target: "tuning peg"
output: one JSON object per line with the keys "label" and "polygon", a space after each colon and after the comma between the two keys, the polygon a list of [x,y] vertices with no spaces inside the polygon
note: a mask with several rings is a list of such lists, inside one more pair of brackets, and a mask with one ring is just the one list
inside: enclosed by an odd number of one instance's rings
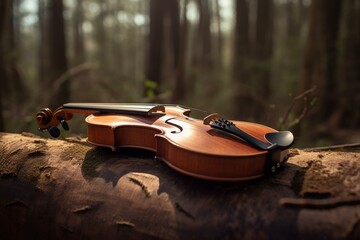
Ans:
{"label": "tuning peg", "polygon": [[60,135],[60,130],[56,127],[49,127],[48,131],[51,136],[55,138],[59,137]]}
{"label": "tuning peg", "polygon": [[68,123],[64,120],[60,120],[60,123],[63,129],[67,131],[69,131],[70,128],[69,127]]}
{"label": "tuning peg", "polygon": [[65,120],[60,116],[58,116],[57,119],[60,123],[63,129],[67,131],[70,129],[69,126]]}

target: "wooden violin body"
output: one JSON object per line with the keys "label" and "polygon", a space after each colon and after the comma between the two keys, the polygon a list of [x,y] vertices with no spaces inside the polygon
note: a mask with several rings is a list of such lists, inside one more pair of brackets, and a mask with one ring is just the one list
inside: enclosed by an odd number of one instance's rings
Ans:
{"label": "wooden violin body", "polygon": [[[258,178],[269,172],[274,172],[286,159],[286,148],[271,150],[260,150],[237,136],[221,129],[215,128],[209,125],[209,121],[215,121],[215,114],[203,120],[195,119],[190,117],[190,110],[182,107],[171,105],[141,104],[87,104],[71,103],[64,105],[53,113],[48,109],[42,109],[37,115],[37,122],[40,129],[50,129],[67,120],[71,119],[73,113],[83,113],[86,117],[85,121],[88,125],[88,142],[94,145],[108,147],[114,150],[125,147],[148,149],[156,153],[156,158],[160,159],[172,168],[178,171],[191,176],[204,179],[226,181],[234,181]],[[273,129],[259,124],[239,121],[232,121],[233,125],[260,141],[266,143],[265,134],[277,132]]]}

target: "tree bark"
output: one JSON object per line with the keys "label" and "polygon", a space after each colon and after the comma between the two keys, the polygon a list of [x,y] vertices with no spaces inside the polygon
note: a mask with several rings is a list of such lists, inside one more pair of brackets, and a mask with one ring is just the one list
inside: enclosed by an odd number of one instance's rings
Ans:
{"label": "tree bark", "polygon": [[166,166],[163,162],[154,160],[154,154],[148,151],[124,149],[114,152],[110,150],[87,146],[83,139],[62,141],[41,138],[30,134],[14,134],[0,133],[0,239],[23,239],[29,236],[38,239],[75,239],[82,238],[91,239],[148,238],[165,239],[291,239],[357,239],[360,235],[360,172],[360,153],[330,152],[307,152],[292,148],[288,162],[283,170],[271,177],[246,182],[224,183],[199,180],[178,173]]}

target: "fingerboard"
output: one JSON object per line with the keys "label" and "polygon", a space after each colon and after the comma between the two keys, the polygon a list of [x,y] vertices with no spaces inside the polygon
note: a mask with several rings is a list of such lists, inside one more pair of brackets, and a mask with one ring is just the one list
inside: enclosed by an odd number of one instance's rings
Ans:
{"label": "fingerboard", "polygon": [[74,109],[89,110],[98,111],[102,113],[110,113],[123,114],[144,115],[150,115],[158,111],[165,112],[165,107],[161,105],[149,103],[68,103],[63,105],[64,110],[65,109]]}

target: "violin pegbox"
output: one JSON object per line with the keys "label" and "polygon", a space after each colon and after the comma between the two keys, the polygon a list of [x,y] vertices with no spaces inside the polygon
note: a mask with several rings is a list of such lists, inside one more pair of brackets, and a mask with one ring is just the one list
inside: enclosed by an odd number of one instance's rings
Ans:
{"label": "violin pegbox", "polygon": [[51,136],[55,138],[59,137],[61,133],[58,127],[56,127],[60,124],[63,128],[63,129],[67,131],[69,130],[69,126],[65,120],[66,116],[63,114],[65,114],[62,110],[58,110],[54,113],[48,108],[42,108],[36,115],[36,120],[39,127],[38,130],[41,131],[48,131]]}

